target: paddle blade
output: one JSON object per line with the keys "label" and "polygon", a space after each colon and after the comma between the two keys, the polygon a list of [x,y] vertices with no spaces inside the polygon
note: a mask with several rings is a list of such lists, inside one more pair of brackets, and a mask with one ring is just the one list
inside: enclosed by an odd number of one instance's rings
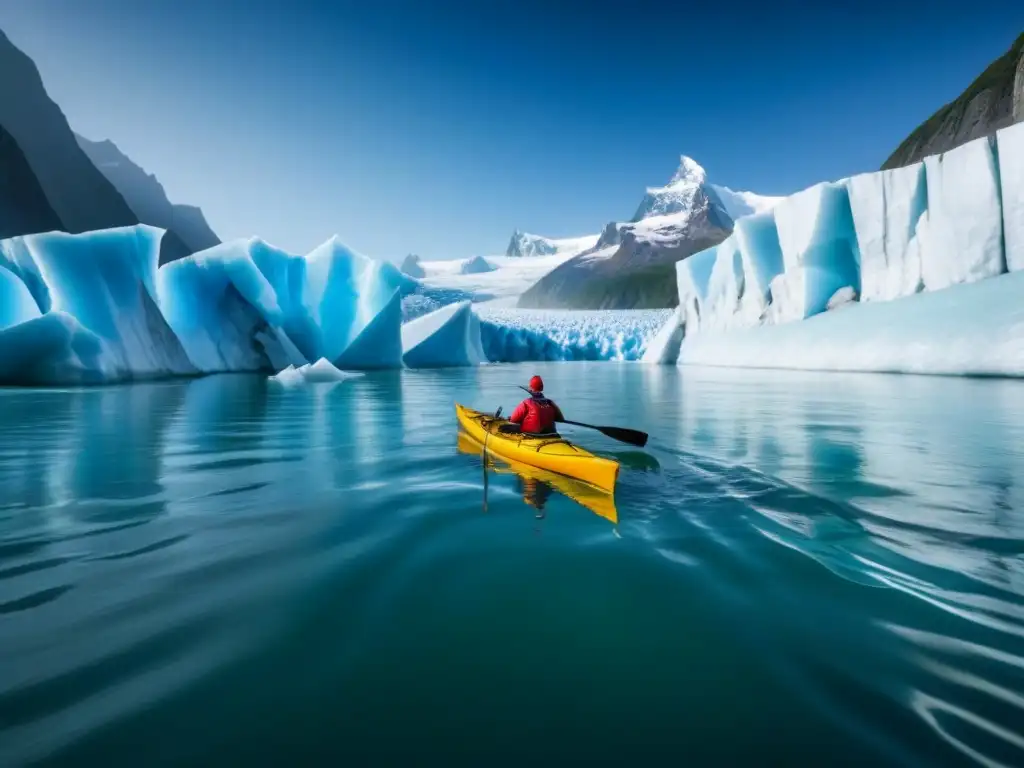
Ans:
{"label": "paddle blade", "polygon": [[611,438],[621,442],[639,447],[643,447],[647,444],[648,436],[645,432],[624,428],[599,426],[595,428],[603,434]]}
{"label": "paddle blade", "polygon": [[599,426],[560,418],[559,423],[568,424],[596,430],[615,440],[639,447],[644,447],[648,440],[648,434],[641,431],[625,428],[605,426]]}

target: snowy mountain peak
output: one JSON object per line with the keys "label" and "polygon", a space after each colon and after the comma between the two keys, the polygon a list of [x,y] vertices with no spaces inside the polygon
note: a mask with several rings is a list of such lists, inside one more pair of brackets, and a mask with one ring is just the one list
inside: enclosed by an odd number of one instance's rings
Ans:
{"label": "snowy mountain peak", "polygon": [[545,238],[527,233],[516,229],[513,234],[506,252],[506,257],[528,257],[550,255],[556,252],[554,245]]}
{"label": "snowy mountain peak", "polygon": [[647,189],[645,196],[632,219],[634,223],[653,217],[672,216],[681,220],[676,225],[682,225],[695,214],[705,213],[712,224],[730,230],[735,219],[772,208],[782,198],[763,196],[748,192],[732,190],[726,187],[708,183],[707,174],[704,168],[689,156],[681,155],[679,165],[668,186]]}
{"label": "snowy mountain peak", "polygon": [[693,159],[685,155],[681,155],[679,165],[668,186],[674,186],[682,184],[699,185],[706,183],[707,174],[704,168]]}

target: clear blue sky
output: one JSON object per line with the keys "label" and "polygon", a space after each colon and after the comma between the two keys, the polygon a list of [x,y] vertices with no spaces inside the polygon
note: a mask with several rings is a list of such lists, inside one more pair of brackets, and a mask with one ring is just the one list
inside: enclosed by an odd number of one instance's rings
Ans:
{"label": "clear blue sky", "polygon": [[12,0],[0,6],[0,28],[39,65],[47,88],[77,131],[92,139],[110,138],[164,184],[173,201],[200,205],[222,239],[258,234],[278,246],[302,253],[334,233],[367,255],[396,259],[412,251],[432,259],[502,252],[514,227],[551,236],[585,235],[632,214],[646,187],[667,182],[681,152],[696,157],[716,183],[766,194],[785,194],[824,180],[876,169],[912,128],[959,92],[1024,29],[1024,1],[862,0],[843,9],[824,2],[617,2],[378,0],[307,2],[296,0]]}

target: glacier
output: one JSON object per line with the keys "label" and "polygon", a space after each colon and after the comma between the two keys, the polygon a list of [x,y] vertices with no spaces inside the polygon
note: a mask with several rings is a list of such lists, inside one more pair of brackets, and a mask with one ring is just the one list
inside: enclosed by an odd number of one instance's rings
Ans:
{"label": "glacier", "polygon": [[[1024,376],[1024,364],[1015,340],[1024,334],[1013,292],[1023,285],[1013,277],[1024,265],[1024,124],[1018,124],[909,166],[817,184],[782,200],[767,210],[738,219],[733,233],[722,242],[675,264],[679,314],[659,335],[668,351],[674,336],[683,335],[676,364],[696,364]],[[668,362],[672,352],[658,349],[645,361]]]}
{"label": "glacier", "polygon": [[607,360],[640,361],[649,344],[672,314],[674,310],[533,310],[478,307],[483,352],[490,362]]}

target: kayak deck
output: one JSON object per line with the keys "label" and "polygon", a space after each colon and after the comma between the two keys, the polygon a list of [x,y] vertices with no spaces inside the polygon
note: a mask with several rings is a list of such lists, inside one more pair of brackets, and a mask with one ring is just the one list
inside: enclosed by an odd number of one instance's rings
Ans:
{"label": "kayak deck", "polygon": [[[499,474],[516,474],[524,481],[522,489],[524,502],[532,506],[542,508],[529,497],[535,490],[535,482],[544,483],[583,507],[614,524],[618,522],[617,511],[614,496],[583,481],[493,454],[488,457],[488,463],[492,470]],[[483,456],[483,445],[465,431],[460,429],[457,440],[457,451],[467,455]]]}
{"label": "kayak deck", "polygon": [[489,451],[500,457],[548,470],[586,483],[607,493],[614,493],[619,467],[618,462],[595,455],[557,435],[543,436],[531,436],[518,433],[507,434],[500,432],[501,426],[511,424],[508,420],[467,408],[456,403],[455,408],[460,426],[472,437]]}

